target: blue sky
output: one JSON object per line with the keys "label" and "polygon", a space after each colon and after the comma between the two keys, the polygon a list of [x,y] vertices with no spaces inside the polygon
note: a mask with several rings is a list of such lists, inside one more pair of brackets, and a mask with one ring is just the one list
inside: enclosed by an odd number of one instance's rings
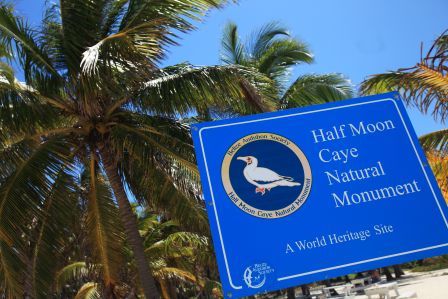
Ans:
{"label": "blue sky", "polygon": [[[219,63],[220,36],[223,28],[229,20],[238,24],[243,35],[270,21],[278,21],[288,27],[293,35],[307,43],[315,55],[315,64],[297,67],[293,73],[292,79],[303,73],[316,73],[339,72],[350,78],[356,86],[368,75],[413,65],[420,59],[420,42],[427,46],[448,26],[446,15],[448,4],[447,0],[427,0],[423,1],[411,0],[277,0],[241,0],[239,4],[231,4],[220,10],[212,11],[204,22],[198,25],[197,30],[182,37],[179,47],[172,47],[166,65],[187,61],[199,65],[210,65]],[[44,0],[16,0],[16,9],[37,25],[41,17]],[[408,109],[417,134],[420,135],[446,127],[434,122],[430,116],[424,116],[415,109]]]}

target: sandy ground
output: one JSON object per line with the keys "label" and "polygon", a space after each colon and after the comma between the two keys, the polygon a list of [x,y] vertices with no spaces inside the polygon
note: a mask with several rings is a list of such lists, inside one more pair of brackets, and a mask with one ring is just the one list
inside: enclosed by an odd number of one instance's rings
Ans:
{"label": "sandy ground", "polygon": [[[448,299],[448,269],[440,270],[422,273],[405,273],[408,274],[398,281],[399,287],[399,292],[414,291],[417,293],[419,299]],[[356,296],[356,299],[367,299],[367,296]]]}

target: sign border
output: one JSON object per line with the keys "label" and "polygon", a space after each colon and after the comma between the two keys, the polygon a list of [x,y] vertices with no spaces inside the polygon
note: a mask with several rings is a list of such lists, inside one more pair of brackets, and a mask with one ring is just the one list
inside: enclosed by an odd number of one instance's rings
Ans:
{"label": "sign border", "polygon": [[[440,213],[448,231],[448,222],[443,211],[428,175],[426,169],[429,165],[423,163],[422,159],[411,135],[407,124],[396,101],[401,101],[398,91],[374,96],[364,97],[367,101],[319,109],[314,109],[306,111],[255,119],[251,119],[238,122],[223,124],[217,124],[206,126],[200,128],[198,134],[203,162],[207,176],[208,190],[211,197],[214,214],[219,237],[219,243],[220,243],[229,283],[232,288],[236,290],[242,289],[242,285],[234,285],[229,268],[225,246],[221,230],[218,212],[216,207],[214,195],[202,138],[202,133],[207,130],[230,126],[278,119],[292,117],[320,112],[352,107],[390,101],[392,102],[397,110],[410,142],[417,157]],[[398,253],[345,264],[307,272],[294,274],[278,278],[277,281],[281,281],[290,279],[343,268],[375,261],[388,259],[394,257],[408,255],[414,253],[426,251],[448,246],[448,242],[428,247],[416,249],[409,251]],[[194,124],[191,129],[195,130],[199,130]],[[336,104],[339,102],[333,102]]]}

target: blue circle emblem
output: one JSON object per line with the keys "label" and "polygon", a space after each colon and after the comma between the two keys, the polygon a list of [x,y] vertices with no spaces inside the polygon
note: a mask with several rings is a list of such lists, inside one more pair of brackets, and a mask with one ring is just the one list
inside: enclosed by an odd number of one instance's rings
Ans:
{"label": "blue circle emblem", "polygon": [[226,153],[222,165],[222,178],[224,187],[230,199],[243,211],[254,216],[265,218],[277,218],[286,216],[298,210],[307,198],[311,189],[311,171],[308,161],[302,151],[290,140],[280,135],[269,133],[258,133],[246,136],[234,143]]}

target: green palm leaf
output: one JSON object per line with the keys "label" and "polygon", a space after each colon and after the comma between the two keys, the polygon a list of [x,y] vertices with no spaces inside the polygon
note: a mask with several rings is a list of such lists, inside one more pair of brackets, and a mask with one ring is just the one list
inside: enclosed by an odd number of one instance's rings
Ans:
{"label": "green palm leaf", "polygon": [[8,298],[15,298],[19,297],[23,294],[24,290],[23,281],[24,271],[25,265],[23,261],[23,257],[20,256],[17,251],[6,242],[0,239],[0,259],[1,265],[0,269],[4,280],[4,285],[5,291],[4,293],[8,295]]}
{"label": "green palm leaf", "polygon": [[55,181],[52,188],[51,194],[45,200],[43,211],[43,218],[37,226],[38,231],[32,259],[33,269],[31,274],[34,288],[34,297],[39,298],[47,298],[51,296],[55,276],[60,265],[60,261],[64,259],[64,248],[67,246],[66,241],[67,233],[70,232],[71,226],[75,220],[73,211],[77,209],[77,187],[72,175],[64,171],[62,171]]}
{"label": "green palm leaf", "polygon": [[[26,272],[24,265],[28,239],[30,235],[30,225],[36,220],[44,218],[45,212],[44,205],[45,200],[51,198],[52,190],[55,181],[64,169],[69,169],[72,162],[70,155],[71,148],[62,140],[53,138],[41,144],[31,141],[21,143],[14,147],[1,152],[2,164],[6,167],[4,177],[0,182],[0,236],[2,236],[2,267],[8,278],[7,283],[8,288],[15,291],[17,296],[23,290],[21,285],[17,285],[18,280],[12,278],[16,276],[24,276]],[[49,277],[42,277],[43,281]],[[30,272],[25,275],[32,275]]]}
{"label": "green palm leaf", "polygon": [[221,61],[226,64],[230,64],[245,65],[247,60],[245,49],[238,35],[238,28],[235,23],[229,22],[224,29],[222,38],[221,43],[222,50],[221,51]]}
{"label": "green palm leaf", "polygon": [[275,96],[278,96],[280,92],[284,90],[292,66],[302,63],[311,63],[313,60],[313,56],[304,42],[291,38],[287,29],[282,26],[277,22],[271,22],[262,27],[251,35],[247,42],[243,43],[238,36],[238,26],[230,22],[224,30],[222,40],[221,61],[226,64],[243,66],[256,69],[259,73],[263,74],[272,80],[271,85],[271,89],[275,89]]}
{"label": "green palm leaf", "polygon": [[282,89],[287,80],[292,66],[302,63],[310,63],[313,61],[313,57],[310,53],[306,45],[295,40],[284,40],[272,42],[270,46],[257,61],[259,71],[275,81],[279,89]]}
{"label": "green palm leaf", "polygon": [[282,37],[289,38],[290,34],[287,29],[277,22],[269,22],[253,33],[249,39],[252,44],[248,45],[250,53],[252,54],[254,58],[258,60],[265,55],[267,51],[271,49],[271,48],[274,43],[279,41],[278,39]]}
{"label": "green palm leaf", "polygon": [[72,281],[80,281],[87,278],[90,271],[85,262],[73,262],[59,270],[55,276],[55,286],[57,291],[61,291],[64,286],[68,284]]}
{"label": "green palm leaf", "polygon": [[116,125],[112,132],[114,145],[113,145],[117,153],[128,153],[132,156],[137,157],[143,165],[150,165],[154,163],[153,158],[158,157],[162,161],[166,161],[171,164],[174,163],[179,165],[184,170],[193,174],[198,174],[196,165],[194,164],[192,148],[179,143],[176,139],[158,135],[146,130],[143,128],[134,128],[130,126],[122,125]]}
{"label": "green palm leaf", "polygon": [[389,72],[387,73],[374,75],[369,77],[368,79],[362,82],[360,89],[363,94],[373,94],[389,92],[395,90],[399,89],[402,82],[406,82],[407,74],[403,72]]}
{"label": "green palm leaf", "polygon": [[102,267],[102,274],[104,282],[107,288],[113,286],[119,278],[119,270],[123,257],[124,240],[123,229],[119,220],[118,210],[113,200],[112,192],[106,183],[103,177],[98,172],[95,161],[92,157],[90,161],[89,177],[90,181],[89,200],[87,208],[87,226],[92,246],[95,250],[94,256]]}
{"label": "green palm leaf", "polygon": [[0,186],[0,231],[7,241],[20,247],[23,246],[20,235],[25,232],[30,217],[29,213],[36,215],[41,215],[41,202],[51,194],[51,187],[54,180],[63,168],[65,168],[72,163],[70,156],[71,148],[63,140],[54,138],[41,144],[33,142],[22,144],[22,150],[13,152],[4,152],[2,159],[6,165],[9,165],[12,170],[11,174],[7,176]]}
{"label": "green palm leaf", "polygon": [[171,219],[175,220],[183,228],[196,232],[208,233],[208,223],[203,203],[199,197],[200,192],[199,185],[193,181],[197,178],[191,178],[190,175],[181,171],[174,178],[165,172],[157,169],[148,170],[143,167],[139,159],[135,159],[135,157],[129,157],[125,162],[130,164],[125,168],[129,169],[125,173],[127,182],[128,182],[134,195],[142,202],[146,202],[149,207],[168,216]]}
{"label": "green palm leaf", "polygon": [[183,64],[164,69],[160,75],[155,79],[148,81],[140,92],[135,97],[132,103],[137,109],[151,113],[156,113],[172,115],[178,113],[185,115],[194,111],[202,111],[211,106],[224,108],[231,107],[236,111],[243,113],[265,111],[269,109],[267,105],[250,86],[248,78],[258,77],[260,81],[263,80],[262,75],[258,75],[249,69],[233,66],[217,66],[196,68],[190,65]]}
{"label": "green palm leaf", "polygon": [[189,0],[185,1],[165,0],[150,1],[146,0],[130,1],[125,5],[121,3],[110,7],[107,20],[116,18],[112,24],[117,23],[117,16],[121,14],[121,24],[117,26],[118,30],[90,45],[88,51],[84,52],[83,67],[86,72],[94,71],[97,62],[103,62],[110,65],[111,61],[135,69],[148,63],[148,57],[154,63],[164,58],[164,48],[169,44],[176,44],[176,32],[185,32],[193,29],[192,20],[200,20],[209,9],[218,7],[227,1],[211,0]]}
{"label": "green palm leaf", "polygon": [[[102,14],[110,1],[66,0],[61,0],[59,6],[52,8],[59,10],[58,17],[53,24],[58,29],[55,33],[54,38],[55,43],[63,49],[64,58],[64,62],[70,74],[74,77],[80,72],[80,65],[82,57],[82,53],[88,48],[96,44],[99,40],[99,34],[102,28]],[[78,24],[84,24],[81,26]]]}
{"label": "green palm leaf", "polygon": [[[145,252],[150,256],[152,260],[157,259],[163,259],[169,261],[178,268],[188,271],[194,271],[194,265],[200,258],[203,253],[210,255],[208,238],[199,234],[188,232],[177,231],[163,238],[162,240],[155,242],[146,248]],[[205,263],[201,263],[201,265],[206,265]]]}
{"label": "green palm leaf", "polygon": [[[144,202],[147,197],[151,199],[147,204],[159,211],[168,212],[171,217],[187,227],[203,231],[208,227],[204,211],[197,197],[199,193],[199,178],[196,166],[194,162],[194,154],[191,146],[186,146],[185,141],[190,140],[190,136],[186,136],[184,127],[172,125],[170,137],[149,132],[144,128],[134,128],[120,125],[115,127],[112,132],[113,147],[121,158],[124,173],[133,193]],[[151,128],[158,128],[169,121],[161,119],[157,120],[153,118]],[[177,139],[172,136],[178,135]],[[182,138],[184,142],[178,141]],[[175,129],[178,133],[174,134]]]}
{"label": "green palm leaf", "polygon": [[79,290],[74,298],[75,299],[100,299],[102,298],[98,283],[88,282],[83,285]]}
{"label": "green palm leaf", "polygon": [[318,104],[346,99],[353,96],[353,90],[350,81],[339,74],[326,74],[324,75],[304,75],[299,77],[289,88],[285,93],[281,101],[284,107],[299,107],[314,104]]}
{"label": "green palm leaf", "polygon": [[[40,132],[47,131],[51,129],[69,126],[73,124],[73,119],[70,117],[61,117],[60,112],[53,104],[48,104],[47,100],[35,92],[24,89],[20,86],[16,86],[0,82],[0,124],[2,127],[0,134],[0,143],[3,143],[12,137],[36,135]],[[53,102],[56,106],[57,101]]]}
{"label": "green palm leaf", "polygon": [[424,135],[419,138],[421,144],[426,151],[434,151],[443,153],[447,153],[448,151],[448,129],[444,129],[437,131],[433,132]]}
{"label": "green palm leaf", "polygon": [[6,3],[0,3],[0,31],[2,34],[1,38],[3,39],[2,44],[8,46],[11,53],[13,52],[13,45],[14,43],[24,64],[33,64],[40,68],[47,71],[54,76],[59,76],[47,54],[43,48],[39,46],[36,40],[37,38],[34,32],[24,20],[14,15],[12,7],[5,4]]}

